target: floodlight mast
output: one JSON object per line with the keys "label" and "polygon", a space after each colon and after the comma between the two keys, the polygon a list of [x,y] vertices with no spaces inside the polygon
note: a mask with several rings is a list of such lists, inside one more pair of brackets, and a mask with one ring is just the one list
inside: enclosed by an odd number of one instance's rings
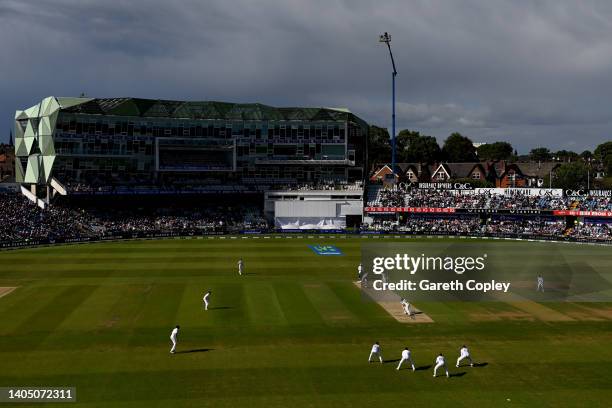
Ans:
{"label": "floodlight mast", "polygon": [[387,43],[386,44],[388,48],[392,64],[393,71],[392,72],[392,138],[391,136],[392,142],[392,173],[395,174],[396,150],[396,136],[395,113],[395,77],[397,76],[397,72],[390,44],[391,40],[391,36],[387,31],[383,34],[379,36],[379,42]]}

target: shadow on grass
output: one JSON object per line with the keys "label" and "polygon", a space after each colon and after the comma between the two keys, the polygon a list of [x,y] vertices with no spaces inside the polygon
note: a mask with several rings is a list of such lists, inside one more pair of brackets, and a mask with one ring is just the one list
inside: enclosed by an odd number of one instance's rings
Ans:
{"label": "shadow on grass", "polygon": [[232,309],[232,307],[228,306],[218,306],[216,307],[210,307],[209,310],[223,310]]}
{"label": "shadow on grass", "polygon": [[394,359],[390,360],[384,360],[384,362],[385,364],[390,363],[395,363],[400,361],[400,359]]}
{"label": "shadow on grass", "polygon": [[452,373],[448,376],[452,378],[453,377],[461,377],[465,375],[467,373],[465,372],[461,372],[457,373]]}
{"label": "shadow on grass", "polygon": [[481,363],[474,363],[473,367],[484,367],[488,365],[488,363],[487,362],[483,362]]}
{"label": "shadow on grass", "polygon": [[418,371],[427,370],[433,367],[433,365],[429,364],[431,365],[426,365],[417,367],[416,366],[415,371]]}
{"label": "shadow on grass", "polygon": [[193,349],[189,350],[177,351],[176,354],[196,353],[213,351],[215,349],[206,348],[202,348],[200,349]]}

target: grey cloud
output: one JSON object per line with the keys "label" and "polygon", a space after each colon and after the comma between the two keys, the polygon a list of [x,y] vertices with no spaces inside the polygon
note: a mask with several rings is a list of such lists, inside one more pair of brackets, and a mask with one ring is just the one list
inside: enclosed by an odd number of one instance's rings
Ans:
{"label": "grey cloud", "polygon": [[612,3],[605,1],[443,1],[439,0],[391,1],[273,1],[267,0],[197,1],[0,0],[0,38],[1,60],[0,126],[10,129],[15,109],[26,107],[47,95],[128,96],[258,102],[280,105],[344,106],[373,123],[390,128],[390,65],[386,49],[376,41],[379,32],[390,31],[399,73],[397,80],[398,127],[419,130],[443,140],[451,131],[460,131],[479,141],[509,140],[523,152],[537,145],[581,150],[610,139],[612,68]]}

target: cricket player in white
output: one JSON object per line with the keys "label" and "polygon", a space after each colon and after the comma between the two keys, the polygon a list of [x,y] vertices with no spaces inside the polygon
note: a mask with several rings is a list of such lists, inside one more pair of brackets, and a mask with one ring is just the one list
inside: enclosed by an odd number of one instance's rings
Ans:
{"label": "cricket player in white", "polygon": [[358,281],[361,281],[362,279],[362,274],[363,270],[361,262],[358,266],[357,271],[358,269]]}
{"label": "cricket player in white", "polygon": [[441,354],[439,354],[436,359],[435,362],[433,377],[437,377],[437,370],[440,368],[444,368],[447,377],[449,377],[449,373],[447,368],[446,365],[444,356]]}
{"label": "cricket player in white", "polygon": [[244,264],[242,259],[241,258],[238,262],[238,269],[239,275],[242,275],[243,271]]}
{"label": "cricket player in white", "polygon": [[211,292],[210,290],[206,292],[203,297],[203,301],[205,310],[208,310],[209,303]]}
{"label": "cricket player in white", "polygon": [[470,366],[473,367],[473,362],[468,349],[464,344],[460,350],[460,355],[458,359],[457,360],[456,367],[460,367],[460,362],[465,359],[468,359],[470,363]]}
{"label": "cricket player in white", "polygon": [[381,351],[381,348],[378,342],[375,342],[373,346],[372,347],[371,352],[369,356],[368,361],[370,364],[372,357],[378,357],[380,363],[383,363],[383,359]]}
{"label": "cricket player in white", "polygon": [[411,306],[409,302],[405,299],[403,299],[402,298],[401,303],[404,313],[410,317],[414,317],[412,315]]}
{"label": "cricket player in white", "polygon": [[540,275],[538,275],[537,280],[537,291],[545,292],[544,291],[544,280],[542,276]]}
{"label": "cricket player in white", "polygon": [[174,354],[176,349],[178,332],[180,328],[180,327],[178,324],[172,331],[170,337],[170,339],[172,343],[172,347],[170,351],[170,353]]}
{"label": "cricket player in white", "polygon": [[405,361],[409,363],[411,366],[414,373],[415,369],[415,366],[411,358],[411,354],[410,350],[406,347],[402,352],[401,359],[397,367],[397,370],[401,370],[400,369],[402,365]]}

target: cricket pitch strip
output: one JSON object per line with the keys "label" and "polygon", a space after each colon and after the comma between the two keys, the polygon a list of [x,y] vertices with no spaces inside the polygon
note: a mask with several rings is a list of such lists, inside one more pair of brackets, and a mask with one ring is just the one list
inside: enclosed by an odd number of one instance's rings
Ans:
{"label": "cricket pitch strip", "polygon": [[402,298],[398,295],[395,295],[397,299],[386,301],[376,300],[373,289],[369,288],[361,289],[361,281],[355,281],[354,284],[372,299],[375,301],[388,313],[400,323],[434,323],[433,319],[413,305],[412,306],[413,315],[410,317],[404,313],[404,311],[400,302]]}
{"label": "cricket pitch strip", "polygon": [[0,298],[7,295],[17,288],[18,287],[0,287]]}

